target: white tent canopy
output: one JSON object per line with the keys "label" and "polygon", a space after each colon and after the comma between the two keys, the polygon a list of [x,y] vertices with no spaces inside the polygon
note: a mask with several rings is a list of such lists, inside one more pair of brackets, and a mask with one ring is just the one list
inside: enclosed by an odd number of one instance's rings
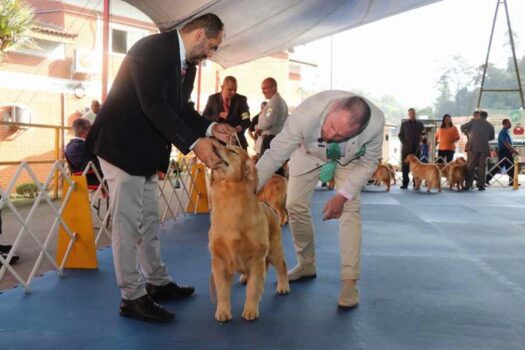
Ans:
{"label": "white tent canopy", "polygon": [[191,18],[210,12],[217,14],[225,23],[226,38],[213,60],[224,67],[230,67],[313,41],[320,38],[435,2],[439,0],[278,0],[161,0],[124,0],[148,15],[161,31],[180,26]]}

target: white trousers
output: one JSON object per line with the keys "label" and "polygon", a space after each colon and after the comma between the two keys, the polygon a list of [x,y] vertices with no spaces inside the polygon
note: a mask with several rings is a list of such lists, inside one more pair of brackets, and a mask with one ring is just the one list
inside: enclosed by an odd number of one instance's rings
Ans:
{"label": "white trousers", "polygon": [[[290,227],[292,232],[298,264],[304,266],[316,266],[314,229],[311,214],[312,195],[319,180],[319,169],[306,174],[295,176],[290,176],[288,185],[287,198],[287,205]],[[359,279],[360,271],[361,229],[360,202],[360,195],[345,203],[339,226],[339,238],[341,265],[340,279]],[[341,186],[351,174],[354,164],[345,167],[337,166],[335,176],[336,189]],[[323,215],[320,211],[317,215]]]}
{"label": "white trousers", "polygon": [[133,300],[146,294],[145,282],[157,285],[165,285],[171,281],[166,266],[161,260],[159,235],[160,227],[157,192],[158,188],[157,174],[149,177],[141,176],[133,176],[99,157],[101,167],[108,184],[112,213],[112,242],[113,256],[116,278],[123,299]]}

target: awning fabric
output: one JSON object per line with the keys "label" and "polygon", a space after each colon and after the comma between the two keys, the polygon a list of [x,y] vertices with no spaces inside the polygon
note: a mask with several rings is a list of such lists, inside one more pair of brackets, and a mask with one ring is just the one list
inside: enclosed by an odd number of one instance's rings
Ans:
{"label": "awning fabric", "polygon": [[210,12],[217,14],[225,23],[226,38],[213,59],[225,68],[243,63],[300,45],[310,42],[314,40],[409,10],[436,2],[441,0],[211,0],[146,0],[123,0],[147,14],[161,31],[179,27],[191,18]]}

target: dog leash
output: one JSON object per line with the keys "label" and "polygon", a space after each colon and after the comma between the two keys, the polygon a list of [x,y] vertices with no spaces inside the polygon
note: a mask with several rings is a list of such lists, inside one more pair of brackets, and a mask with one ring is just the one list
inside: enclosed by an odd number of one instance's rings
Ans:
{"label": "dog leash", "polygon": [[241,146],[241,143],[239,138],[237,134],[235,132],[230,135],[231,136],[229,142],[228,141],[227,146],[234,146],[236,145]]}

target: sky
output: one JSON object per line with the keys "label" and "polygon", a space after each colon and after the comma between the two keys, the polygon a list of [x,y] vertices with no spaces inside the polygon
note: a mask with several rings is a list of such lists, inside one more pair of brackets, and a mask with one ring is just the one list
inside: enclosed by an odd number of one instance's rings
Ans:
{"label": "sky", "polygon": [[[354,29],[298,47],[294,48],[293,58],[319,64],[317,78],[307,83],[317,90],[330,89],[330,69],[332,59],[332,88],[336,89],[353,90],[357,89],[378,98],[386,94],[394,96],[402,105],[420,108],[432,106],[438,94],[436,83],[440,74],[455,55],[462,55],[468,64],[477,67],[485,62],[492,24],[498,0],[446,0],[394,16]],[[489,61],[503,67],[511,53],[510,48],[503,45],[508,39],[504,6],[500,4],[495,32]],[[507,0],[512,29],[515,34],[516,53],[518,58],[525,54],[525,22],[522,15],[525,14],[525,0]],[[330,43],[333,39],[333,56],[330,60]]]}

